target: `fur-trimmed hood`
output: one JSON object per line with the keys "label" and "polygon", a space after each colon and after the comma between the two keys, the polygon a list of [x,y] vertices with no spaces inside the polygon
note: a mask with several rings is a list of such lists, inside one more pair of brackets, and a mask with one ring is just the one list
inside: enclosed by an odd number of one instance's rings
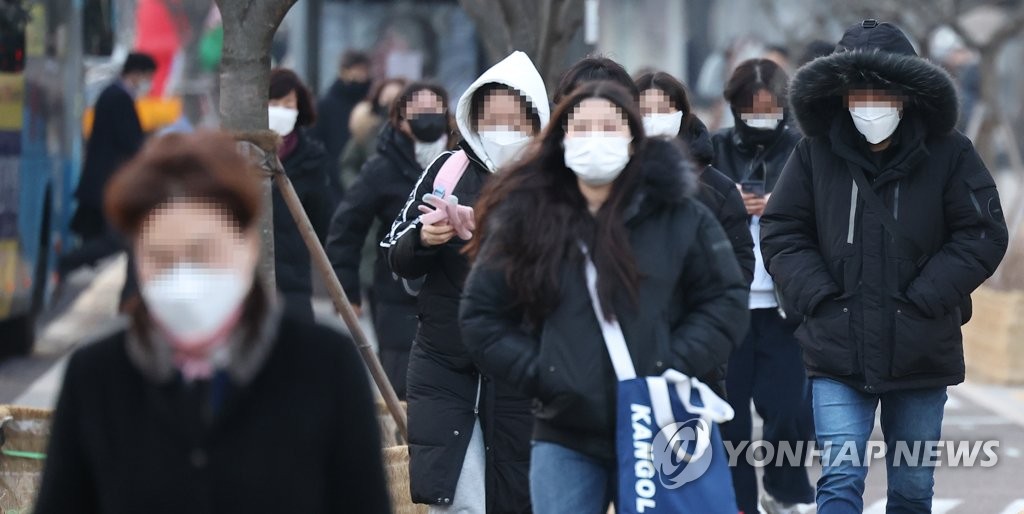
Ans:
{"label": "fur-trimmed hood", "polygon": [[694,196],[698,188],[698,176],[694,165],[687,154],[682,142],[677,139],[648,138],[640,156],[641,164],[642,181],[633,200],[625,212],[625,219],[632,220],[643,217],[642,215],[661,206],[679,204]]}
{"label": "fur-trimmed hood", "polygon": [[958,101],[955,86],[949,74],[939,67],[920,57],[877,50],[858,49],[850,51],[842,51],[816,59],[798,70],[790,85],[791,108],[804,135],[811,138],[828,135],[834,119],[839,115],[850,117],[842,99],[851,86],[893,90],[898,91],[906,97],[904,110],[905,116],[918,117],[930,135],[946,134],[953,130],[958,119]]}

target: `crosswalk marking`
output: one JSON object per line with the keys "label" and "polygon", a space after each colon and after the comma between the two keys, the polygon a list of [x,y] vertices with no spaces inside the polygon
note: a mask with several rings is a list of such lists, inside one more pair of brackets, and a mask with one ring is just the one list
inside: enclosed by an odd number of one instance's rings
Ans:
{"label": "crosswalk marking", "polygon": [[[962,500],[952,499],[934,499],[932,505],[932,514],[944,514],[948,513],[962,503]],[[885,514],[887,500],[883,499],[874,503],[864,511],[864,514]]]}

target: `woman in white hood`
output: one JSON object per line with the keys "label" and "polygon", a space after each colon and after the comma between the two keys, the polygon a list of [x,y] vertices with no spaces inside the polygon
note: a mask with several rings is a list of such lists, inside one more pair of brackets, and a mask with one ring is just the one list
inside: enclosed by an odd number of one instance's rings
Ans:
{"label": "woman in white hood", "polygon": [[[544,83],[530,59],[523,52],[515,52],[477,78],[457,104],[456,121],[464,139],[456,151],[442,154],[426,169],[383,244],[393,271],[404,279],[424,281],[418,295],[419,326],[411,353],[407,379],[411,492],[414,502],[431,505],[432,512],[485,513],[530,513],[528,478],[532,424],[531,401],[511,388],[482,375],[463,345],[458,318],[459,301],[470,265],[461,251],[471,235],[472,224],[432,214],[439,197],[458,202],[461,213],[469,212],[491,175],[510,169],[549,120],[549,108]],[[440,173],[451,158],[453,162],[469,162],[456,184],[441,184],[449,173]]]}

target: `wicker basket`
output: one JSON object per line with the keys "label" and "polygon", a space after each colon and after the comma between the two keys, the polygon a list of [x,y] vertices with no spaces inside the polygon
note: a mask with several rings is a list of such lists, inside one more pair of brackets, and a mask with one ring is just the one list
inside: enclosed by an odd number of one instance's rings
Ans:
{"label": "wicker basket", "polygon": [[1024,345],[1019,344],[1024,333],[1024,291],[1002,291],[983,286],[971,294],[974,305],[972,320],[963,328],[965,359],[968,377],[973,380],[1007,385],[1024,384]]}
{"label": "wicker basket", "polygon": [[[385,404],[382,400],[378,399],[376,404],[377,406],[377,415],[378,421],[381,431],[381,447],[387,448],[404,444],[393,417]],[[405,402],[401,402],[403,409],[407,408]]]}
{"label": "wicker basket", "polygon": [[41,479],[44,466],[44,458],[50,431],[51,411],[47,410],[5,405],[0,405],[0,474],[0,512],[14,512],[27,513],[31,511]]}
{"label": "wicker basket", "polygon": [[427,506],[412,503],[409,485],[410,481],[409,472],[409,455],[407,446],[394,446],[383,448],[383,461],[391,498],[393,514],[425,514],[429,511]]}

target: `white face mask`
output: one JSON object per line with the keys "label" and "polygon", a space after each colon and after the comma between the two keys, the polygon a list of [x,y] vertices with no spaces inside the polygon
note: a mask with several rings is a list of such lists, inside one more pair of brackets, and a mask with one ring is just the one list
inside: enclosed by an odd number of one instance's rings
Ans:
{"label": "white face mask", "polygon": [[194,264],[179,264],[164,272],[141,286],[141,293],[149,313],[162,327],[182,345],[201,345],[226,327],[240,307],[252,284],[252,277],[240,275],[236,270],[209,268]]}
{"label": "white face mask", "polygon": [[495,172],[500,171],[513,162],[521,155],[530,142],[530,136],[522,132],[505,127],[485,130],[478,132],[487,156],[495,168]]}
{"label": "white face mask", "polygon": [[877,144],[889,138],[895,131],[901,120],[899,109],[894,106],[863,106],[861,107],[850,107],[849,110],[855,126],[870,144]]}
{"label": "white face mask", "polygon": [[299,110],[290,108],[277,106],[269,106],[268,111],[269,129],[283,137],[291,134],[294,130]]}
{"label": "white face mask", "polygon": [[643,117],[643,124],[647,137],[673,137],[677,136],[680,130],[683,113],[681,110],[670,114],[652,114]]}
{"label": "white face mask", "polygon": [[143,98],[149,95],[152,89],[152,80],[142,80],[136,88],[135,95],[136,98]]}
{"label": "white face mask", "polygon": [[746,114],[742,114],[741,117],[742,121],[749,127],[753,129],[764,130],[775,130],[781,121],[781,115]]}
{"label": "white face mask", "polygon": [[568,137],[563,140],[565,164],[586,184],[592,186],[602,186],[613,182],[624,170],[630,159],[630,145],[633,138],[619,135],[587,135]]}
{"label": "white face mask", "polygon": [[414,150],[417,163],[421,169],[425,169],[442,153],[447,149],[447,144],[448,140],[447,136],[444,136],[433,142],[426,143],[418,141],[414,141]]}

